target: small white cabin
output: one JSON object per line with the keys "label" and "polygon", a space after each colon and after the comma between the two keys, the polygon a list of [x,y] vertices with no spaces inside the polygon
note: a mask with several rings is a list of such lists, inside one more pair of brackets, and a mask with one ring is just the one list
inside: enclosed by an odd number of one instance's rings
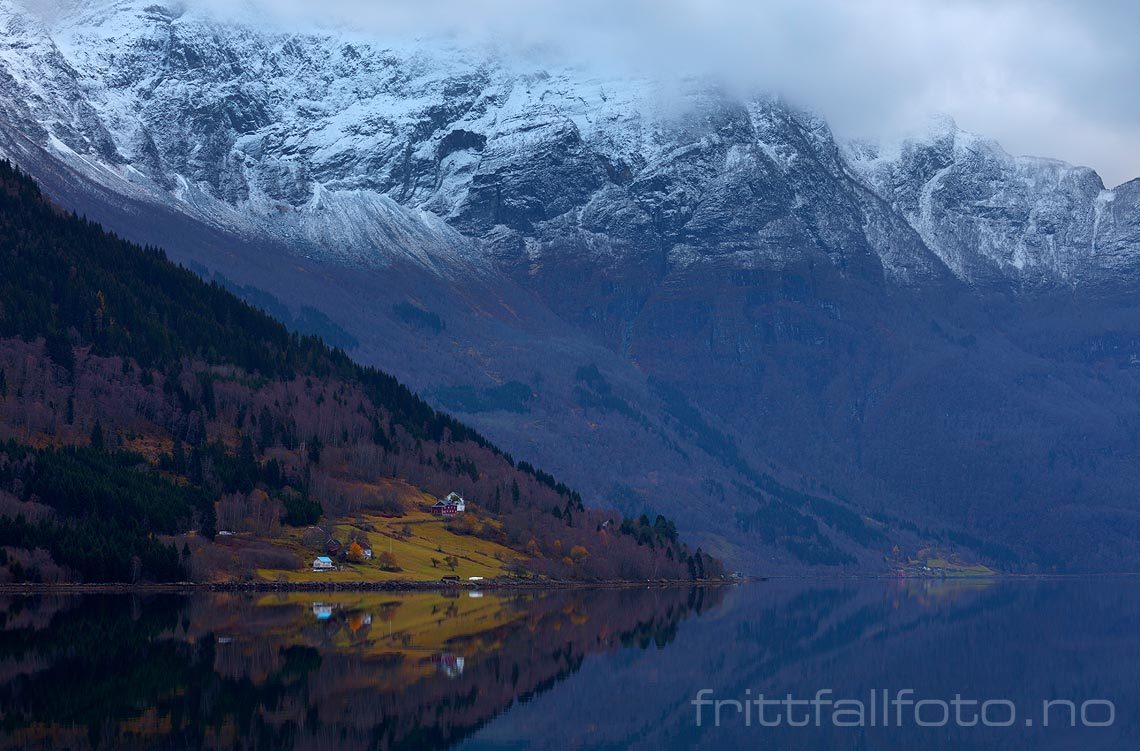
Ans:
{"label": "small white cabin", "polygon": [[326,556],[319,556],[313,560],[312,569],[314,572],[327,571],[335,570],[335,565],[330,557]]}

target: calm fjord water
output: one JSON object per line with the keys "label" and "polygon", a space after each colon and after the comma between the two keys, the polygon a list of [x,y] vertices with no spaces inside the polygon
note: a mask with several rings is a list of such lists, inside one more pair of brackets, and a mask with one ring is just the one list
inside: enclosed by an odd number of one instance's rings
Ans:
{"label": "calm fjord water", "polygon": [[244,595],[13,595],[0,598],[0,749],[393,749],[642,748],[901,749],[1136,749],[1140,740],[1140,705],[1136,686],[1140,655],[1140,580],[1010,581],[1006,582],[778,581],[729,588],[572,591],[504,595],[495,592]]}

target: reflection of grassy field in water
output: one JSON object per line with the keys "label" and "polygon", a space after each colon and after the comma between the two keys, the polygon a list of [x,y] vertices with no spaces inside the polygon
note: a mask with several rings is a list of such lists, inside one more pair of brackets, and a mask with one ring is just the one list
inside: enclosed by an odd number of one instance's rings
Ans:
{"label": "reflection of grassy field in water", "polygon": [[[472,597],[469,590],[453,592],[389,593],[361,593],[347,592],[307,593],[295,592],[265,595],[258,599],[251,622],[259,622],[256,611],[288,609],[290,613],[287,625],[281,622],[274,632],[277,638],[299,644],[319,644],[321,648],[351,653],[364,660],[381,660],[399,666],[399,670],[384,671],[384,683],[399,684],[439,670],[432,658],[447,652],[469,658],[497,651],[500,647],[501,627],[523,621],[527,610],[511,603],[518,598],[486,593]],[[376,676],[369,676],[367,685],[376,687]]]}
{"label": "reflection of grassy field in water", "polygon": [[[422,748],[452,745],[513,704],[541,694],[579,669],[587,655],[630,648],[659,649],[675,638],[679,622],[692,612],[714,606],[722,591],[676,588],[663,590],[623,589],[486,592],[484,597],[470,590],[443,592],[200,592],[187,596],[157,594],[10,597],[0,604],[1,633],[20,650],[10,656],[17,668],[0,685],[5,701],[0,748],[106,749],[181,746],[209,748]],[[91,730],[91,707],[97,706],[97,733]]]}
{"label": "reflection of grassy field in water", "polygon": [[[351,641],[358,648],[363,645],[366,652],[381,653],[396,650],[437,650],[457,641],[465,641],[480,633],[521,617],[523,610],[509,606],[510,598],[492,593],[477,593],[473,598],[469,589],[453,592],[377,593],[332,592],[308,593],[296,592],[266,595],[258,601],[259,606],[277,606],[293,603],[308,609],[316,603],[333,608],[329,620],[347,621],[353,614],[367,614],[371,620],[367,639]],[[306,625],[311,619],[306,616],[298,619],[298,625]],[[338,638],[333,641],[348,646],[351,640]]]}

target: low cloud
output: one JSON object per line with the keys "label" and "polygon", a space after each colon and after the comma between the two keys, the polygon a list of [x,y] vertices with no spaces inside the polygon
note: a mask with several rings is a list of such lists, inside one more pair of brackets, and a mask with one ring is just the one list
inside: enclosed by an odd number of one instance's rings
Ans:
{"label": "low cloud", "polygon": [[[949,113],[963,127],[997,139],[1012,153],[1049,156],[1095,167],[1109,186],[1140,175],[1140,47],[1133,40],[1140,23],[1140,4],[1127,0],[1105,0],[1095,3],[1055,0],[713,0],[327,0],[246,0],[247,8],[256,4],[258,16],[298,30],[332,25],[396,39],[440,34],[547,53],[563,62],[619,66],[654,75],[715,75],[741,87],[777,91],[826,116],[840,135],[886,137],[908,129],[931,113]],[[234,0],[185,0],[222,15],[234,13]]]}

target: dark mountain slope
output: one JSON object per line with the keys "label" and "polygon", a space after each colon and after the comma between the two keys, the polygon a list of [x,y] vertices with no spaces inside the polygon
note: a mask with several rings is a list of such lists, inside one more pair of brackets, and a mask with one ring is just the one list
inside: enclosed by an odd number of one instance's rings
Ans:
{"label": "dark mountain slope", "polygon": [[669,384],[708,411],[724,431],[740,436],[741,455],[758,467],[765,460],[800,473],[806,487],[824,487],[870,514],[885,513],[933,530],[948,527],[1009,550],[1008,565],[1131,571],[1140,559],[1140,508],[1136,491],[1140,453],[1140,313],[1133,288],[1037,291],[1034,295],[999,291],[979,292],[952,285],[939,289],[885,291],[879,286],[818,265],[772,273],[709,269],[672,279],[628,320],[630,354],[653,377]]}
{"label": "dark mountain slope", "polygon": [[[382,492],[395,478],[438,495],[458,488],[478,506],[463,530],[519,549],[533,571],[584,578],[711,575],[719,564],[683,546],[671,521],[630,520],[602,528],[612,515],[584,509],[580,497],[548,474],[513,460],[463,424],[433,409],[390,375],[358,365],[316,338],[299,336],[220,287],[168,262],[161,251],[133,246],[49,204],[32,181],[6,163],[0,165],[0,414],[0,516],[0,538],[8,577],[77,576],[90,580],[177,579],[187,576],[189,548],[169,545],[170,536],[189,532],[210,539],[219,519],[257,535],[371,507],[399,515],[402,499]],[[249,560],[247,574],[267,561]],[[204,549],[195,541],[196,560]]]}

